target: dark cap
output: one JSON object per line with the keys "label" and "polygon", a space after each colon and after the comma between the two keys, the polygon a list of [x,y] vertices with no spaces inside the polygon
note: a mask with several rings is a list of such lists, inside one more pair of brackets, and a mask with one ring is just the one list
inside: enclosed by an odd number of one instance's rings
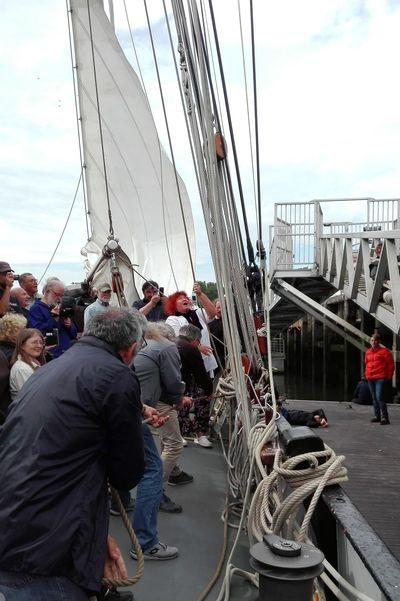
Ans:
{"label": "dark cap", "polygon": [[10,267],[9,263],[2,261],[0,261],[0,273],[10,272],[11,271],[13,272],[14,270]]}
{"label": "dark cap", "polygon": [[143,292],[149,288],[153,288],[158,289],[159,287],[157,282],[150,280],[149,280],[145,282],[142,287],[142,292]]}

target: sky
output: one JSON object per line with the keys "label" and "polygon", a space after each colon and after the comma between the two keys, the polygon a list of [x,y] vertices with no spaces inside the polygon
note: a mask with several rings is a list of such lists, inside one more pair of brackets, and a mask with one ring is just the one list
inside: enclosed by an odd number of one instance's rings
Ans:
{"label": "sky", "polygon": [[[276,202],[308,201],[316,198],[397,197],[400,178],[400,81],[397,76],[400,51],[400,0],[281,0],[277,2],[254,0],[263,228],[265,243]],[[40,276],[56,245],[74,196],[80,170],[66,10],[64,1],[0,0],[2,18],[0,24],[1,49],[0,60],[0,140],[0,259],[10,261],[18,271],[29,270]],[[198,279],[213,280],[214,276],[193,169],[191,165],[161,0],[152,0],[148,3],[169,118],[172,124],[174,151],[179,171],[185,182],[191,199],[197,235],[196,272]],[[252,240],[256,240],[256,223],[237,0],[219,0],[214,4]],[[61,275],[67,282],[80,280],[83,274],[80,250],[86,241],[83,199],[79,193],[66,231],[48,275]],[[126,0],[141,67],[160,136],[166,148],[166,135],[142,1]],[[356,203],[324,204],[325,221],[348,219],[365,220],[364,204]],[[134,60],[122,0],[114,0],[117,34],[128,58]],[[246,72],[252,104],[248,1],[240,2],[245,46]]]}

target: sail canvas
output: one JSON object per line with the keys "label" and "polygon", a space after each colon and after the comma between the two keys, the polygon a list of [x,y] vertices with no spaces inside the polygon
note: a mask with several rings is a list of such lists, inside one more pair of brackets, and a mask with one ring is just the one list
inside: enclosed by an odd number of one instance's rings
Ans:
{"label": "sail canvas", "polygon": [[[130,263],[146,278],[156,280],[169,292],[179,289],[190,289],[193,282],[190,260],[190,252],[194,262],[195,244],[194,225],[188,195],[184,184],[178,175],[179,194],[173,165],[160,143],[152,114],[138,77],[124,54],[100,0],[71,0],[71,13],[83,150],[89,216],[91,225],[91,236],[84,250],[89,270],[97,262],[107,241],[110,230],[109,207],[114,234]],[[129,285],[132,273],[125,263],[118,264],[125,281],[125,291],[129,301],[135,296],[134,286]],[[140,290],[143,280],[135,274],[136,289]],[[107,265],[96,278],[104,280],[107,275]]]}

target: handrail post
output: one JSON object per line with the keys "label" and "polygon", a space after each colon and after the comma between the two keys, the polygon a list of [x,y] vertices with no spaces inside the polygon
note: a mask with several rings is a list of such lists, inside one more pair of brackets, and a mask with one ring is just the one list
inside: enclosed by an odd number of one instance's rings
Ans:
{"label": "handrail post", "polygon": [[318,272],[320,272],[321,252],[321,236],[323,233],[323,216],[321,206],[318,201],[314,201],[314,208],[315,230],[315,246],[314,261],[314,265]]}

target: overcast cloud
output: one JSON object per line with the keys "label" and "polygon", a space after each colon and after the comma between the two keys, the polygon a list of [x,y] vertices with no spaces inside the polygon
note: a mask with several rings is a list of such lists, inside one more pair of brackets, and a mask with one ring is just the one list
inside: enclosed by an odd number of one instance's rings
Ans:
{"label": "overcast cloud", "polygon": [[[255,5],[259,99],[260,148],[262,172],[263,225],[266,240],[275,202],[302,201],[325,197],[399,197],[400,87],[397,64],[400,53],[400,0],[320,0],[267,2],[256,0]],[[2,44],[0,75],[2,94],[0,99],[1,221],[0,257],[22,267],[30,266],[39,273],[53,251],[72,201],[80,173],[66,12],[63,1],[0,0],[1,12],[0,33]],[[197,230],[197,272],[200,279],[213,278],[207,239],[201,221],[201,209],[190,162],[161,0],[152,0],[149,4],[169,117],[173,127],[173,142],[179,170],[191,195]],[[237,6],[236,1],[217,1],[214,5],[220,38],[252,235],[255,240],[255,217]],[[127,1],[146,85],[162,140],[166,140],[161,108],[142,1]],[[78,280],[81,274],[79,253],[86,240],[83,200],[80,194],[55,261],[68,280]],[[117,33],[130,59],[133,55],[121,0],[115,0]],[[326,220],[349,218],[362,219],[359,203],[341,208],[326,206]],[[248,2],[241,1],[248,75],[250,81]]]}

